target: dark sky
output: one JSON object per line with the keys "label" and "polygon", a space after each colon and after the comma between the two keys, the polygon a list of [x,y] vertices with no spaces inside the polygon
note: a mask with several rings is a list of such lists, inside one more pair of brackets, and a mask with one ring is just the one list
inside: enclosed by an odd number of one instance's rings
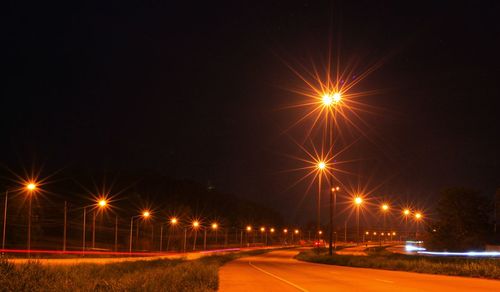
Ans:
{"label": "dark sky", "polygon": [[344,141],[357,141],[338,158],[357,161],[343,166],[351,175],[341,176],[343,184],[376,188],[372,196],[387,196],[401,199],[409,197],[421,204],[429,204],[439,189],[449,186],[470,186],[491,194],[500,185],[499,92],[499,5],[494,1],[471,1],[467,4],[439,1],[405,3],[380,1],[303,2],[237,1],[181,4],[168,1],[117,1],[111,4],[69,1],[58,3],[18,1],[2,13],[2,77],[0,162],[10,168],[44,164],[44,175],[62,168],[84,169],[89,172],[155,169],[177,178],[191,178],[274,206],[291,219],[307,217],[314,205],[313,193],[304,195],[306,183],[287,188],[303,174],[281,172],[304,165],[285,155],[305,156],[292,139],[302,142],[305,124],[282,134],[299,116],[297,111],[281,109],[285,106],[304,99],[285,89],[304,85],[284,64],[311,66],[310,59],[320,64],[329,50],[328,40],[333,39],[333,47],[344,63],[360,59],[359,74],[370,64],[383,60],[383,65],[355,88],[359,91],[376,90],[380,92],[362,98],[362,103],[378,108],[370,113],[358,113],[369,127],[362,127],[362,132],[350,129]]}

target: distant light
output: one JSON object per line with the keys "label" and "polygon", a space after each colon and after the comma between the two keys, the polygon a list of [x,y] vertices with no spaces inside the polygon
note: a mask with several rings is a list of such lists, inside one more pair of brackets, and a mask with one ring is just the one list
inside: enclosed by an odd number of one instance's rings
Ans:
{"label": "distant light", "polygon": [[364,233],[367,235],[369,235],[369,232],[367,231]]}
{"label": "distant light", "polygon": [[336,186],[338,187],[332,187],[331,191],[332,189],[332,193],[333,192],[341,190],[340,189],[340,187]]}
{"label": "distant light", "polygon": [[326,163],[324,161],[320,161],[317,165],[317,168],[321,170],[324,170],[326,167]]}
{"label": "distant light", "polygon": [[421,254],[423,254],[441,256],[458,256],[479,257],[500,257],[500,252],[493,251],[487,252],[478,252],[474,251],[464,252],[441,252],[423,251],[419,251],[416,253]]}
{"label": "distant light", "polygon": [[373,235],[377,235],[377,232],[373,232]]}
{"label": "distant light", "polygon": [[427,250],[425,248],[412,245],[405,245],[405,250],[408,251],[423,251]]}
{"label": "distant light", "polygon": [[152,214],[148,211],[144,211],[142,215],[143,215],[144,218],[147,218]]}
{"label": "distant light", "polygon": [[107,201],[104,199],[102,199],[98,201],[99,208],[100,206],[101,208],[107,206]]}
{"label": "distant light", "polygon": [[362,198],[358,196],[359,197],[355,197],[354,202],[357,206],[358,205],[362,204],[363,200]]}
{"label": "distant light", "polygon": [[392,235],[395,236],[396,234],[396,232],[393,232]]}
{"label": "distant light", "polygon": [[273,229],[272,227],[270,230],[271,233],[274,233],[275,231],[274,227]]}
{"label": "distant light", "polygon": [[327,106],[331,106],[332,104],[340,102],[342,97],[340,93],[338,92],[332,94],[330,93],[325,93],[322,97],[322,99],[323,105]]}
{"label": "distant light", "polygon": [[296,234],[300,233],[299,232],[299,230],[297,229],[293,232]]}
{"label": "distant light", "polygon": [[320,234],[320,236],[323,232],[321,230],[317,232]]}
{"label": "distant light", "polygon": [[286,233],[288,232],[288,229],[284,229],[283,232]]}
{"label": "distant light", "polygon": [[195,228],[199,227],[200,223],[199,225],[199,221],[195,221],[197,220],[193,221],[192,226],[193,224],[194,229]]}
{"label": "distant light", "polygon": [[389,205],[387,204],[383,204],[382,206],[382,210],[385,211],[387,211],[389,209]]}
{"label": "distant light", "polygon": [[333,102],[337,103],[341,101],[341,94],[337,92],[338,93],[334,93],[333,96]]}
{"label": "distant light", "polygon": [[212,225],[212,229],[214,229],[214,230],[218,228],[218,224],[217,223],[213,223]]}
{"label": "distant light", "polygon": [[247,231],[251,231],[252,229],[252,227],[251,226],[247,226],[246,229]]}
{"label": "distant light", "polygon": [[32,191],[36,189],[37,187],[38,186],[34,183],[28,183],[26,186],[27,190]]}
{"label": "distant light", "polygon": [[170,223],[173,225],[177,224],[178,221],[177,218],[173,217],[175,218],[171,218]]}
{"label": "distant light", "polygon": [[404,209],[403,213],[406,217],[407,216],[410,214],[410,210],[408,209]]}
{"label": "distant light", "polygon": [[266,230],[265,227],[261,227],[260,230],[262,232],[264,232]]}
{"label": "distant light", "polygon": [[416,213],[415,216],[416,219],[418,220],[422,218],[422,214],[420,213]]}

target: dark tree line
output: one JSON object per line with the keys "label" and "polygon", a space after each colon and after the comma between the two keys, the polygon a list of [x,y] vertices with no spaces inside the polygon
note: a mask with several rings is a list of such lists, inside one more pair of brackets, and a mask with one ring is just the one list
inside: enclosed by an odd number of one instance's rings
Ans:
{"label": "dark tree line", "polygon": [[475,190],[464,188],[450,188],[442,191],[440,194],[435,211],[435,218],[428,227],[428,239],[426,244],[430,249],[437,250],[459,251],[476,250],[480,250],[484,249],[486,244],[490,244],[496,242],[496,237],[493,226],[493,201],[491,196],[485,196]]}

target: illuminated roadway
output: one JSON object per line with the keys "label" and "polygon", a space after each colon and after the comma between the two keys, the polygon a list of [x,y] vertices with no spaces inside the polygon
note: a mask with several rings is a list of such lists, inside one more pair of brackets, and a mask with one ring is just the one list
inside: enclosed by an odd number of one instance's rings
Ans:
{"label": "illuminated roadway", "polygon": [[441,292],[453,289],[454,292],[461,291],[500,291],[500,281],[481,279],[405,272],[336,266],[310,263],[299,261],[292,258],[299,252],[296,250],[280,250],[257,256],[241,258],[226,264],[220,270],[220,292],[233,291],[356,291],[437,291]]}

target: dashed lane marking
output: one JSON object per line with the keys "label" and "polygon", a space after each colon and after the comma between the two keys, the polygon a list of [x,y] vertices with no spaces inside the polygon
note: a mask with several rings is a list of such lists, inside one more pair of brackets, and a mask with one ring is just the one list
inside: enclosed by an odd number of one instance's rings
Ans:
{"label": "dashed lane marking", "polygon": [[294,287],[299,290],[305,292],[309,292],[308,290],[283,278],[280,277],[254,265],[249,261],[248,264],[259,271],[264,273],[277,279]]}

